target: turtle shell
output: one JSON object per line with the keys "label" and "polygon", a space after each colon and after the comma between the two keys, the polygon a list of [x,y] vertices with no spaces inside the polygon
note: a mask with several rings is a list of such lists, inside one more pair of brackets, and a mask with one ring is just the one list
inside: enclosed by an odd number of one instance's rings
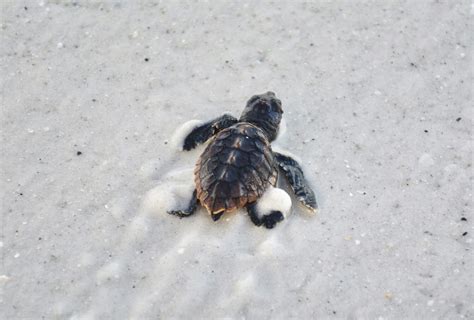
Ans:
{"label": "turtle shell", "polygon": [[275,185],[277,180],[277,170],[274,164],[274,157],[268,140],[261,129],[249,123],[238,123],[219,132],[210,142],[198,160],[194,172],[198,201],[212,214],[230,212],[243,207],[247,204],[254,202],[262,195],[269,184]]}

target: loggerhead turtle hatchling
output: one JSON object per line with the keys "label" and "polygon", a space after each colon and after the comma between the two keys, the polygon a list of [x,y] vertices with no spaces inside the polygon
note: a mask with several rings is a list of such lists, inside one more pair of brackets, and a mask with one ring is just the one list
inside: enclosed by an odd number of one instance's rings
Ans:
{"label": "loggerhead turtle hatchling", "polygon": [[239,120],[230,115],[226,114],[193,129],[184,140],[183,149],[188,151],[210,139],[209,143],[197,161],[194,172],[195,189],[188,207],[183,210],[172,210],[167,213],[181,217],[188,217],[195,213],[198,203],[204,206],[210,214],[213,220],[217,221],[225,212],[230,212],[245,207],[253,223],[258,226],[264,225],[268,229],[272,228],[285,218],[281,211],[271,211],[268,215],[263,215],[258,211],[257,202],[270,185],[275,186],[277,182],[279,170],[285,175],[289,184],[299,201],[313,212],[317,210],[317,205],[314,193],[306,181],[302,170],[297,161],[287,155],[272,151],[270,144],[277,136],[283,112],[280,100],[271,92],[250,97]]}

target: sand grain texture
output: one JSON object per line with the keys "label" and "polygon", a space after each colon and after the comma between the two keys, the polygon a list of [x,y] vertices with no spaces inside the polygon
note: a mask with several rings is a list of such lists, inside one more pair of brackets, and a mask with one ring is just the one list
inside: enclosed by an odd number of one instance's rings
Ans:
{"label": "sand grain texture", "polygon": [[[165,1],[161,3],[61,1],[1,1],[1,74],[1,219],[0,319],[215,319],[457,319],[474,317],[473,303],[472,104],[472,8],[469,1],[367,1],[247,3],[220,1],[205,3]],[[243,211],[226,217],[214,224],[203,209],[190,219],[178,219],[164,213],[166,206],[184,201],[193,166],[201,149],[187,153],[176,152],[170,140],[175,129],[190,119],[207,120],[227,112],[239,115],[250,95],[273,90],[282,101],[287,131],[277,144],[299,157],[318,198],[320,212],[312,217],[294,202],[291,215],[272,231],[254,227]]]}

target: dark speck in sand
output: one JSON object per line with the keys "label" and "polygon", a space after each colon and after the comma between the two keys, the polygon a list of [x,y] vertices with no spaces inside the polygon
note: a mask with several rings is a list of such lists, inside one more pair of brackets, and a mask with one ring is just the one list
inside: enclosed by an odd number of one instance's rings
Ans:
{"label": "dark speck in sand", "polygon": [[463,118],[459,117],[455,120],[458,122]]}
{"label": "dark speck in sand", "polygon": [[469,233],[467,232],[465,232],[461,235],[464,236],[465,236]]}
{"label": "dark speck in sand", "polygon": [[77,153],[77,157],[78,156],[82,155],[82,152],[81,151],[77,151],[76,155]]}
{"label": "dark speck in sand", "polygon": [[467,221],[467,218],[463,217],[462,216],[461,221]]}
{"label": "dark speck in sand", "polygon": [[145,58],[144,61],[148,62],[149,60],[149,58]]}

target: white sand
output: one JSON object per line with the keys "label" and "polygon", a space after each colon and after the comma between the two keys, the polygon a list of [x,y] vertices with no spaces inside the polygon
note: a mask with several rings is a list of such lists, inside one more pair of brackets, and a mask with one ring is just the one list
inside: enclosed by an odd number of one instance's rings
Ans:
{"label": "white sand", "polygon": [[[227,2],[138,4],[131,2],[2,1],[0,35],[1,129],[1,210],[0,319],[327,319],[473,319],[474,311],[472,244],[473,237],[472,170],[472,9],[469,1],[338,2],[305,4],[286,2],[249,4]],[[292,213],[274,230],[254,227],[244,212],[227,215],[215,224],[202,208],[192,218],[180,219],[164,214],[165,207],[185,200],[193,166],[202,148],[188,153],[176,152],[170,144],[174,130],[190,119],[211,120],[227,111],[238,117],[250,95],[273,90],[282,101],[288,131],[277,144],[299,157],[316,192],[320,210],[312,217],[293,201]]]}
{"label": "white sand", "polygon": [[284,190],[279,188],[269,187],[259,200],[257,204],[257,212],[260,217],[270,214],[273,211],[280,211],[286,219],[291,211],[292,201],[288,193]]}
{"label": "white sand", "polygon": [[195,119],[186,122],[176,129],[171,139],[172,146],[176,149],[175,150],[179,151],[183,150],[184,142],[186,137],[196,128],[204,124],[204,121]]}

